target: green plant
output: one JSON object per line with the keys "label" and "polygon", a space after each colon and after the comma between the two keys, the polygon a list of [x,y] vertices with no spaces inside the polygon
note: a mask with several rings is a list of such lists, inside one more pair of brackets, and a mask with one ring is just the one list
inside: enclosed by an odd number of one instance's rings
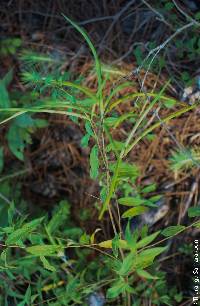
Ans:
{"label": "green plant", "polygon": [[3,56],[13,55],[16,54],[17,50],[21,47],[22,43],[22,40],[19,38],[6,38],[1,40],[0,41],[0,55]]}
{"label": "green plant", "polygon": [[[4,78],[2,91],[7,96],[7,103],[1,106],[2,117],[1,124],[12,121],[7,137],[12,151],[18,158],[22,160],[25,141],[29,144],[32,128],[37,127],[38,119],[33,119],[31,115],[41,113],[55,113],[67,115],[78,124],[83,120],[85,125],[85,134],[82,140],[82,145],[90,147],[90,177],[99,182],[100,190],[100,201],[96,204],[100,222],[108,212],[112,228],[113,236],[101,241],[96,239],[97,230],[92,233],[87,233],[82,229],[76,227],[70,219],[70,204],[66,201],[62,201],[55,210],[50,219],[46,216],[29,220],[23,213],[17,214],[14,202],[10,203],[4,225],[0,229],[2,251],[1,256],[1,304],[6,305],[39,305],[43,303],[50,305],[87,305],[87,299],[89,295],[103,288],[107,291],[106,295],[108,303],[118,305],[142,305],[143,298],[149,298],[157,305],[171,305],[182,298],[178,293],[174,295],[167,295],[167,285],[162,274],[155,265],[155,260],[159,264],[158,256],[167,250],[166,241],[176,235],[199,223],[195,221],[189,227],[177,225],[150,234],[146,226],[140,230],[136,228],[132,231],[130,225],[131,218],[144,213],[159,200],[160,196],[150,196],[156,190],[156,186],[151,184],[144,188],[137,187],[137,180],[140,174],[140,168],[131,162],[129,154],[141,140],[149,135],[164,123],[196,107],[196,104],[182,107],[181,103],[173,99],[174,104],[181,107],[166,117],[155,121],[149,126],[148,117],[158,106],[166,107],[165,103],[173,100],[164,94],[167,84],[159,93],[132,93],[118,98],[117,94],[122,90],[122,85],[118,85],[107,94],[105,89],[109,74],[104,73],[95,49],[87,34],[76,24],[66,17],[64,18],[81,33],[91,50],[95,61],[95,71],[98,83],[96,92],[84,86],[78,81],[71,82],[68,77],[57,77],[52,73],[38,71],[41,62],[49,62],[46,57],[37,57],[25,54],[24,60],[30,60],[32,70],[23,72],[23,81],[38,90],[42,99],[38,98],[31,103],[18,106],[9,102],[6,86],[8,77]],[[130,128],[123,139],[114,138],[114,131],[125,123]],[[117,106],[131,102],[136,102],[127,113],[121,115],[117,110]],[[128,219],[124,232],[122,228],[122,219]],[[141,285],[137,283],[141,278],[145,282]],[[93,260],[88,263],[89,256],[93,256]],[[125,83],[123,88],[128,88],[129,84]],[[198,216],[193,210],[192,217]],[[36,68],[32,65],[36,60]],[[19,144],[13,142],[17,140]],[[127,210],[123,209],[128,206]]]}

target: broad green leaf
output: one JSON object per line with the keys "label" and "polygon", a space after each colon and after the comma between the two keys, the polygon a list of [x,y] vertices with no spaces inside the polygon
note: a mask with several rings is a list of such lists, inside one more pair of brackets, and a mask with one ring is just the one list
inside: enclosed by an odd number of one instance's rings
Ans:
{"label": "broad green leaf", "polygon": [[28,235],[38,227],[41,223],[43,219],[44,218],[39,218],[23,225],[22,228],[16,230],[9,235],[5,242],[8,245],[12,244],[16,244],[21,240],[23,240],[28,237]]}
{"label": "broad green leaf", "polygon": [[98,175],[99,167],[98,153],[98,149],[97,145],[94,145],[91,151],[90,156],[90,176],[92,179],[96,179]]}
{"label": "broad green leaf", "polygon": [[192,207],[188,209],[188,216],[191,217],[199,217],[200,215],[200,206],[196,206],[198,207]]}
{"label": "broad green leaf", "polygon": [[40,260],[42,261],[44,268],[50,271],[55,272],[56,270],[56,268],[50,264],[48,260],[43,256],[40,256]]}
{"label": "broad green leaf", "polygon": [[157,256],[163,252],[168,248],[166,247],[153,247],[155,248],[150,248],[145,250],[138,254],[137,255],[135,258],[133,268],[136,269],[143,269],[151,265],[153,262],[156,256]]}
{"label": "broad green leaf", "polygon": [[138,196],[134,197],[128,197],[120,198],[118,201],[119,204],[127,206],[135,206],[143,204],[145,201],[145,199],[142,199]]}
{"label": "broad green leaf", "polygon": [[149,244],[159,235],[160,231],[158,231],[140,240],[136,245],[137,249],[147,246]]}
{"label": "broad green leaf", "polygon": [[176,225],[178,226],[171,226],[163,230],[161,233],[163,236],[168,237],[176,235],[177,233],[185,229],[185,226],[181,225]]}
{"label": "broad green leaf", "polygon": [[153,276],[149,273],[146,271],[141,269],[137,269],[136,271],[139,276],[146,279],[158,279],[158,277],[154,276]]}
{"label": "broad green leaf", "polygon": [[26,248],[26,251],[31,254],[37,256],[47,256],[56,255],[58,252],[64,250],[62,249],[64,248],[59,245],[47,245],[43,244],[45,245],[37,245],[29,247]]}
{"label": "broad green leaf", "polygon": [[137,206],[139,207],[134,207],[128,210],[122,214],[122,218],[128,218],[136,216],[141,214],[149,210],[148,209],[148,208],[144,206]]}

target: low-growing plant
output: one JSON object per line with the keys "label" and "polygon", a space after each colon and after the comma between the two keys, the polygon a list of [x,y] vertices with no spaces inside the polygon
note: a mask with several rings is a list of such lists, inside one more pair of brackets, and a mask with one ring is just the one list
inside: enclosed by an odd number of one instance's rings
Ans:
{"label": "low-growing plant", "polygon": [[[25,143],[30,143],[30,134],[35,127],[41,127],[41,119],[32,118],[33,114],[44,113],[54,113],[68,116],[78,124],[84,122],[85,132],[81,142],[82,146],[89,147],[90,177],[98,182],[100,189],[99,198],[95,206],[98,210],[99,224],[109,215],[113,236],[100,241],[98,234],[99,228],[90,234],[72,223],[70,211],[70,204],[65,200],[60,202],[53,212],[51,219],[47,216],[31,219],[18,210],[13,201],[8,203],[3,225],[0,229],[1,245],[0,270],[1,305],[41,305],[45,304],[53,306],[64,305],[88,305],[88,299],[103,290],[106,291],[106,304],[134,306],[143,305],[144,300],[150,300],[155,305],[174,305],[182,300],[182,296],[175,287],[169,294],[164,274],[160,270],[158,256],[165,253],[168,248],[166,241],[192,227],[199,227],[199,220],[195,221],[188,226],[176,225],[151,233],[147,226],[131,228],[131,219],[148,211],[151,207],[155,207],[160,195],[151,193],[156,191],[156,184],[150,184],[144,188],[137,185],[137,180],[140,175],[140,168],[130,160],[129,153],[134,151],[137,144],[147,136],[152,136],[152,132],[168,121],[196,108],[197,104],[184,106],[180,101],[165,96],[167,84],[158,93],[146,92],[131,93],[120,96],[121,91],[130,87],[130,83],[126,82],[115,86],[107,93],[105,89],[110,76],[108,72],[104,73],[96,51],[86,32],[75,23],[64,16],[67,21],[82,35],[90,48],[94,58],[94,68],[98,84],[96,91],[82,85],[80,80],[71,82],[69,76],[59,76],[49,72],[45,74],[38,70],[41,61],[48,62],[47,58],[24,54],[23,60],[30,61],[31,69],[23,72],[23,81],[41,94],[31,103],[24,103],[19,106],[9,102],[8,94],[5,90],[8,76],[4,80],[2,86],[7,98],[1,106],[1,124],[11,122],[7,136],[9,147],[16,157],[22,160]],[[171,100],[178,110],[172,110],[170,114],[149,124],[148,118],[159,107],[167,107],[167,102],[171,105]],[[114,132],[124,126],[124,135],[119,140]],[[129,104],[129,110],[122,114],[118,110],[118,106]],[[179,155],[173,155],[173,163],[179,164],[183,158]],[[190,217],[199,216],[199,209],[190,211]],[[121,226],[124,220],[125,227]]]}

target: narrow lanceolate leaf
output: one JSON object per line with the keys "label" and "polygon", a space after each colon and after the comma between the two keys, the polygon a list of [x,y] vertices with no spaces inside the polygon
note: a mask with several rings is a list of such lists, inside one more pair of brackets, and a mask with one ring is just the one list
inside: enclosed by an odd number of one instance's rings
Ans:
{"label": "narrow lanceolate leaf", "polygon": [[143,204],[145,201],[145,199],[141,199],[138,195],[137,197],[128,197],[120,198],[118,201],[119,204],[127,206],[137,206]]}
{"label": "narrow lanceolate leaf", "polygon": [[[63,14],[64,18],[82,35],[87,43],[93,55],[95,63],[95,68],[97,76],[98,82],[98,93],[100,94],[100,98],[102,94],[102,85],[103,81],[102,80],[102,76],[101,65],[95,48],[89,37],[85,31],[77,24],[71,20]],[[101,110],[102,112],[102,105],[100,105]]]}
{"label": "narrow lanceolate leaf", "polygon": [[163,230],[161,234],[166,237],[174,236],[175,235],[179,232],[180,232],[185,229],[185,226],[181,225],[176,225],[178,226],[171,226]]}
{"label": "narrow lanceolate leaf", "polygon": [[149,244],[159,235],[160,231],[158,231],[142,239],[136,244],[136,248],[138,249],[146,246]]}
{"label": "narrow lanceolate leaf", "polygon": [[141,269],[137,269],[139,270],[136,270],[137,274],[141,277],[147,279],[158,279],[158,277],[154,276],[153,276],[149,273],[146,271]]}
{"label": "narrow lanceolate leaf", "polygon": [[139,207],[134,207],[128,210],[124,213],[123,213],[122,217],[125,218],[133,217],[141,214],[149,210],[148,209],[148,208],[144,206],[137,206]]}
{"label": "narrow lanceolate leaf", "polygon": [[120,162],[118,173],[118,177],[120,178],[125,177],[134,178],[138,177],[139,173],[139,171],[138,167],[134,164],[130,164],[123,162],[121,164]]}
{"label": "narrow lanceolate leaf", "polygon": [[58,245],[34,245],[36,246],[27,247],[26,250],[29,253],[36,256],[47,256],[56,255],[58,252],[63,250],[64,249],[60,246]]}
{"label": "narrow lanceolate leaf", "polygon": [[94,145],[91,151],[90,156],[90,176],[92,179],[96,179],[98,175],[99,167],[98,153],[98,149],[97,145]]}
{"label": "narrow lanceolate leaf", "polygon": [[44,268],[52,272],[55,272],[56,271],[55,267],[51,265],[47,259],[43,256],[40,256],[40,260],[42,261]]}
{"label": "narrow lanceolate leaf", "polygon": [[134,253],[130,253],[129,255],[124,258],[126,259],[124,259],[121,267],[119,271],[118,272],[121,276],[125,276],[131,272],[132,270],[133,264],[135,259],[135,255]]}
{"label": "narrow lanceolate leaf", "polygon": [[[100,247],[104,248],[108,248],[112,249],[112,244],[113,244],[112,240],[108,240],[104,241],[98,244]],[[128,247],[128,245],[126,241],[124,240],[119,239],[118,243],[120,248],[127,249]]]}
{"label": "narrow lanceolate leaf", "polygon": [[8,245],[13,244],[17,244],[18,242],[18,241],[26,239],[30,233],[36,229],[36,227],[40,225],[43,219],[44,218],[39,218],[23,225],[22,228],[18,229],[11,233],[7,239],[6,239],[5,243]]}

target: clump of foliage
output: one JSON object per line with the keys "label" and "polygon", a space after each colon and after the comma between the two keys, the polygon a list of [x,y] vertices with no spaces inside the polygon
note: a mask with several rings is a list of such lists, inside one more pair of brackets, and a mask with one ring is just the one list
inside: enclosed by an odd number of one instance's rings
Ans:
{"label": "clump of foliage", "polygon": [[[113,237],[106,237],[101,242],[97,237],[98,228],[91,234],[73,224],[70,211],[72,206],[65,199],[59,203],[53,212],[51,218],[47,215],[35,218],[25,215],[24,203],[21,204],[21,198],[5,203],[4,218],[0,228],[1,248],[0,267],[1,271],[0,286],[1,295],[0,300],[2,305],[40,305],[45,303],[52,306],[65,305],[88,305],[88,300],[91,295],[102,291],[106,292],[106,304],[134,306],[141,305],[144,300],[151,300],[154,305],[173,305],[182,301],[182,295],[174,287],[169,293],[164,271],[160,271],[158,256],[164,254],[168,249],[166,241],[191,227],[199,227],[199,220],[195,221],[187,227],[183,225],[176,225],[151,233],[146,225],[140,229],[131,227],[131,219],[148,211],[161,197],[151,196],[151,192],[156,190],[156,185],[150,185],[143,189],[139,187],[135,188],[140,171],[137,165],[130,161],[129,154],[141,140],[162,124],[196,107],[196,105],[182,107],[179,101],[173,100],[176,105],[180,104],[181,108],[162,119],[148,125],[148,115],[157,107],[167,107],[165,103],[171,100],[164,95],[165,87],[158,94],[148,93],[129,94],[118,98],[117,93],[129,84],[117,85],[105,96],[104,89],[110,74],[104,74],[96,51],[87,34],[75,23],[65,17],[82,35],[89,46],[94,58],[94,65],[98,83],[96,92],[82,85],[80,79],[71,83],[69,74],[61,75],[55,75],[53,68],[51,73],[40,70],[40,63],[46,63],[52,65],[51,57],[23,54],[23,59],[30,64],[23,73],[23,81],[35,89],[30,94],[35,97],[28,104],[22,101],[18,104],[13,100],[9,98],[7,87],[12,77],[10,72],[1,81],[1,124],[9,123],[7,138],[10,150],[18,159],[23,160],[23,153],[26,145],[31,142],[31,134],[35,129],[45,126],[46,122],[33,116],[36,113],[56,113],[68,116],[79,125],[83,120],[85,125],[85,134],[82,140],[82,146],[90,147],[90,177],[98,181],[100,188],[100,199],[96,205],[100,222],[108,214],[113,232]],[[125,123],[132,127],[124,139],[120,141],[113,136],[113,131]],[[130,101],[136,101],[131,111],[122,116],[117,111],[117,106]],[[179,169],[178,163],[184,159],[180,154],[173,155],[173,161]],[[190,211],[190,217],[200,216],[199,209]],[[125,229],[122,228],[122,220],[126,221]],[[1,149],[1,170],[3,170],[2,155]],[[92,261],[87,260],[93,254]]]}

